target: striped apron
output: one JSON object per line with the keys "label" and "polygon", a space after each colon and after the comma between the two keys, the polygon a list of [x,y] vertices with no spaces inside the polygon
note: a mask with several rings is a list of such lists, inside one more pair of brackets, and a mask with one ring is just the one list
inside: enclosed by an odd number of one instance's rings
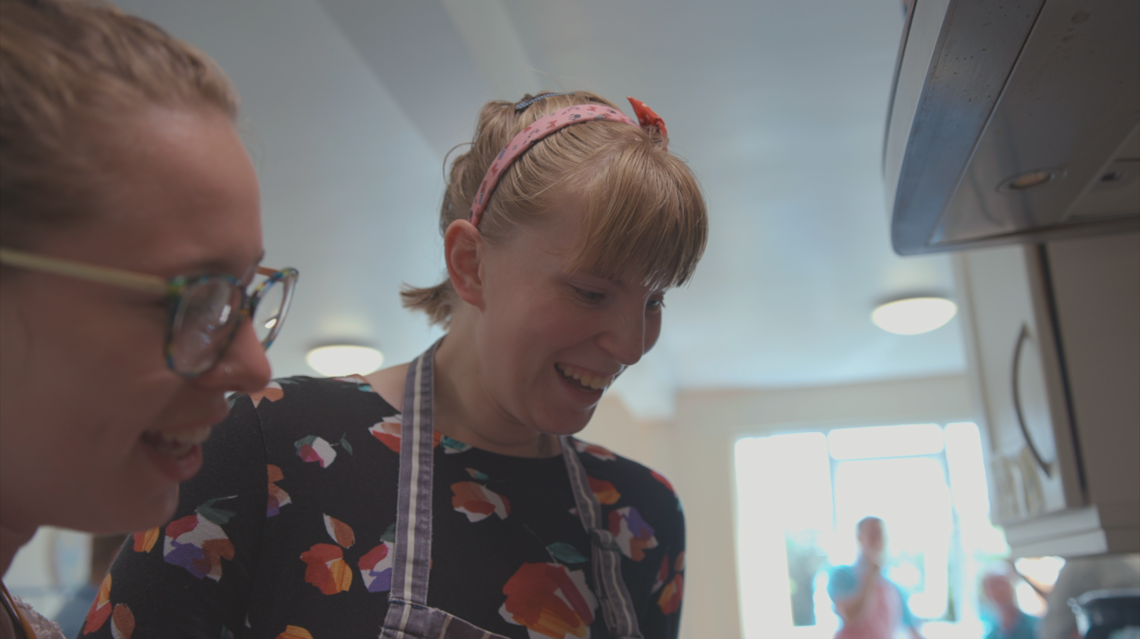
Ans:
{"label": "striped apron", "polygon": [[[427,604],[428,577],[431,557],[433,447],[433,360],[441,339],[409,365],[403,399],[398,504],[393,572],[388,611],[380,635],[380,639],[508,639],[503,636],[486,631]],[[641,639],[638,623],[620,568],[621,556],[613,536],[603,525],[601,506],[589,487],[586,472],[568,436],[561,436],[560,443],[580,519],[591,538],[594,587],[610,635],[616,639]]]}

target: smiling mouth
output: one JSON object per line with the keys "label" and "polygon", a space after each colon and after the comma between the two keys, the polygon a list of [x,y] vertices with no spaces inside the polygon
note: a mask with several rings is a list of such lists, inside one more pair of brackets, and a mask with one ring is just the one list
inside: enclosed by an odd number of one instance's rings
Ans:
{"label": "smiling mouth", "polygon": [[212,425],[169,433],[147,432],[140,437],[143,442],[158,452],[176,459],[183,457],[192,451],[194,447],[206,441],[212,430]]}
{"label": "smiling mouth", "polygon": [[562,376],[573,384],[587,391],[598,391],[606,389],[612,382],[614,378],[612,376],[602,377],[596,376],[586,371],[568,364],[556,363],[555,367]]}

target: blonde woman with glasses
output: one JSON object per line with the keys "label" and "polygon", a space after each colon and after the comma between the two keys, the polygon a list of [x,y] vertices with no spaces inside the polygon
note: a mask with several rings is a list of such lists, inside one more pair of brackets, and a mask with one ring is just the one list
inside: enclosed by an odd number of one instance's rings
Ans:
{"label": "blonde woman with glasses", "polygon": [[[179,484],[196,474],[203,463],[201,444],[228,412],[227,392],[252,392],[265,386],[271,373],[264,352],[282,326],[298,272],[263,268],[258,180],[234,126],[237,101],[227,79],[206,56],[153,25],[104,5],[53,0],[0,0],[0,572],[6,572],[17,550],[44,524],[100,533],[146,529],[167,522],[178,504]],[[0,636],[54,638],[58,630],[4,589],[0,602]],[[129,636],[129,619],[119,617],[120,636]]]}

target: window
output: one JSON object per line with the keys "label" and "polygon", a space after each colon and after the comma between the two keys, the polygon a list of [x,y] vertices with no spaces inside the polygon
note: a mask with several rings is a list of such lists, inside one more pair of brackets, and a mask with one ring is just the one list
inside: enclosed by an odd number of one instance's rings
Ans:
{"label": "window", "polygon": [[826,589],[831,567],[853,563],[857,557],[856,522],[870,514],[883,518],[887,532],[888,576],[907,592],[907,605],[916,617],[943,623],[929,624],[925,633],[933,639],[941,626],[981,628],[978,622],[976,575],[984,563],[1009,551],[1001,534],[988,521],[989,506],[979,430],[974,423],[925,424],[839,429],[823,432],[806,432],[740,439],[736,444],[737,536],[741,606],[745,636],[831,637],[839,623]]}

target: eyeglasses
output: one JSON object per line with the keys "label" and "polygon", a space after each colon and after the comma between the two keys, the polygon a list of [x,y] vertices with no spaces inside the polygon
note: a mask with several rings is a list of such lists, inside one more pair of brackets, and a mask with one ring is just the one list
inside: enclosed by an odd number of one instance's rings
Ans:
{"label": "eyeglasses", "polygon": [[299,273],[293,268],[278,270],[258,267],[257,274],[266,278],[249,295],[239,280],[229,275],[209,275],[189,278],[180,276],[168,280],[152,275],[52,258],[0,247],[0,263],[29,270],[64,276],[163,295],[168,299],[169,321],[165,348],[167,365],[171,370],[187,378],[197,377],[216,365],[232,341],[243,318],[250,317],[261,345],[267,350],[278,334],[287,314]]}

